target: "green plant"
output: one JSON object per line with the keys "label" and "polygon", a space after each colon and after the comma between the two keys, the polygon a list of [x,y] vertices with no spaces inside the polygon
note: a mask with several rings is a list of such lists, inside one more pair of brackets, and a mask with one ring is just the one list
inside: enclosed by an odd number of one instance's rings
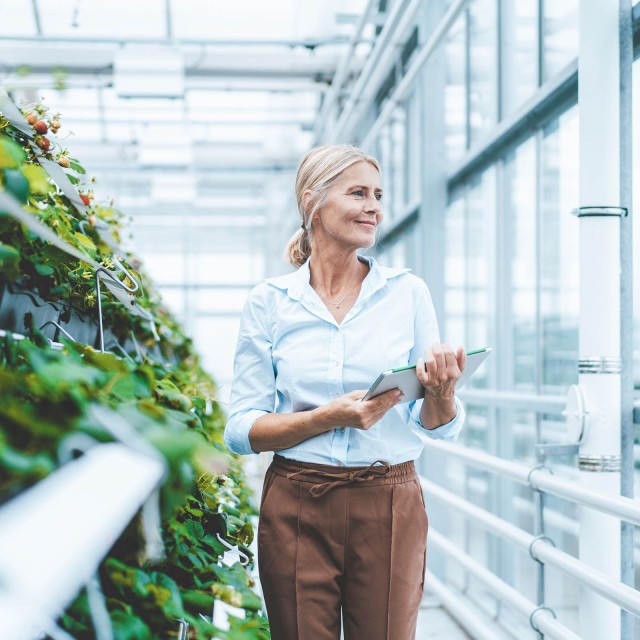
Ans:
{"label": "green plant", "polygon": [[[120,358],[68,340],[61,351],[53,350],[27,316],[29,339],[16,342],[8,335],[0,339],[0,502],[11,499],[58,468],[57,450],[64,438],[83,432],[101,443],[115,438],[93,409],[124,420],[166,458],[170,472],[161,492],[162,533],[167,555],[154,563],[143,555],[138,519],[133,521],[104,560],[99,572],[117,639],[175,637],[180,617],[190,623],[191,638],[220,638],[226,640],[269,639],[268,625],[250,575],[239,563],[229,566],[222,561],[225,550],[220,538],[243,552],[253,562],[249,546],[254,535],[250,517],[256,513],[238,458],[228,453],[223,442],[224,415],[216,401],[216,385],[201,367],[190,339],[167,311],[135,256],[129,254],[118,257],[140,285],[135,300],[155,318],[157,337],[143,318],[133,315],[106,290],[102,295],[105,326],[123,341],[131,330],[143,347],[158,347],[160,356],[149,355],[141,362]],[[92,201],[87,211],[80,211],[43,171],[27,138],[0,116],[0,188],[13,196],[29,212],[89,260],[80,260],[50,244],[0,211],[0,280],[23,283],[48,300],[60,300],[91,314],[96,310],[95,274],[90,261],[113,270],[113,249],[99,232],[98,220],[117,241],[123,230],[123,216],[110,204],[104,207]],[[78,639],[94,637],[86,595],[81,593],[59,622]],[[211,623],[211,609],[217,599],[246,610],[245,620],[230,615],[230,631],[217,630]],[[50,135],[59,129],[59,116],[50,116],[41,104],[28,111],[39,121],[47,121]],[[69,159],[69,178],[78,185],[86,172],[75,159]]]}

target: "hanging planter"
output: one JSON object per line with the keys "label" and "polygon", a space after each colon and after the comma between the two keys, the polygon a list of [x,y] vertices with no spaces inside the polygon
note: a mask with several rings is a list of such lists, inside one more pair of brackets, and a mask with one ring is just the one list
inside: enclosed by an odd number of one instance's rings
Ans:
{"label": "hanging planter", "polygon": [[51,322],[57,323],[63,306],[59,303],[47,302],[35,292],[18,283],[4,283],[0,296],[0,328],[9,331],[22,334],[28,333],[28,325],[25,321],[26,314],[31,314],[34,328],[42,328],[42,333],[53,341],[57,337],[58,329]]}

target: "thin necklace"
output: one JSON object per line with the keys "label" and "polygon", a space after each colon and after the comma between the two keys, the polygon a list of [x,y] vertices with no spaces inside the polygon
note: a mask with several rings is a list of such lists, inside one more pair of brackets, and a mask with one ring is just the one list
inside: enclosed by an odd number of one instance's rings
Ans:
{"label": "thin necklace", "polygon": [[357,277],[350,289],[347,292],[341,299],[336,302],[329,300],[323,296],[317,291],[316,291],[321,298],[326,302],[336,307],[336,308],[340,308],[340,305],[346,298],[351,292],[355,286],[359,278],[360,277]]}

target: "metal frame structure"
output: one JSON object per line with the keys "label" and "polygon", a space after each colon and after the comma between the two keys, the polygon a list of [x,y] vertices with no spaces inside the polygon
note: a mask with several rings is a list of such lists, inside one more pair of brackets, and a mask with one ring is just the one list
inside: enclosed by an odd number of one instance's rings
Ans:
{"label": "metal frame structure", "polygon": [[[631,37],[639,32],[640,6],[633,8],[633,23],[630,3],[624,1],[605,8],[599,3],[591,3],[588,9],[581,3],[581,38],[592,50],[595,37],[606,50],[606,64],[600,63],[599,71],[605,75],[594,75],[595,64],[588,54],[569,64],[556,76],[547,78],[542,30],[544,22],[544,2],[538,0],[538,90],[515,112],[503,118],[500,74],[498,74],[497,122],[485,137],[469,148],[463,158],[443,176],[440,171],[442,156],[431,162],[431,145],[435,147],[434,157],[442,147],[432,128],[442,127],[442,113],[437,92],[442,90],[442,74],[429,59],[437,55],[449,28],[466,3],[429,3],[431,8],[415,12],[422,30],[427,30],[409,64],[380,106],[356,93],[354,100],[359,99],[358,111],[348,102],[333,131],[343,137],[359,130],[361,143],[369,150],[373,150],[396,106],[403,103],[411,91],[419,91],[426,115],[423,130],[423,181],[428,187],[423,193],[423,204],[395,220],[385,230],[379,244],[384,247],[404,240],[409,251],[409,235],[417,228],[423,239],[433,237],[433,242],[427,241],[424,262],[417,271],[428,275],[438,316],[443,316],[442,263],[442,233],[440,225],[446,214],[447,199],[441,196],[467,190],[470,183],[488,167],[497,165],[496,181],[502,181],[504,154],[532,136],[537,146],[542,144],[544,126],[578,103],[578,63],[583,87],[592,87],[581,99],[582,104],[590,101],[594,122],[581,114],[583,141],[591,134],[591,144],[607,135],[610,139],[606,157],[621,158],[622,166],[615,164],[608,175],[617,176],[620,182],[607,186],[600,172],[583,178],[587,195],[581,195],[581,204],[621,207],[618,211],[630,210],[629,145]],[[608,394],[607,403],[618,403],[623,413],[617,412],[623,431],[612,438],[626,448],[621,492],[619,473],[583,471],[582,483],[565,482],[540,469],[531,469],[473,449],[427,442],[427,450],[441,450],[448,454],[429,458],[429,478],[445,469],[447,459],[464,459],[465,463],[491,471],[498,478],[514,480],[530,486],[535,497],[536,528],[543,536],[544,528],[545,494],[559,496],[580,505],[583,521],[581,536],[581,559],[600,568],[600,574],[578,560],[537,541],[535,535],[527,534],[527,548],[532,545],[540,565],[537,607],[544,611],[544,563],[550,562],[590,587],[599,584],[600,594],[613,599],[614,605],[588,594],[581,599],[581,637],[632,637],[634,619],[623,610],[621,618],[619,606],[626,606],[638,615],[638,593],[627,584],[633,584],[633,556],[632,527],[640,523],[640,510],[631,499],[633,464],[633,416],[638,423],[639,401],[633,402],[632,364],[626,361],[621,390]],[[583,238],[583,268],[611,269],[611,279],[606,284],[608,295],[623,296],[618,323],[622,319],[621,341],[628,346],[624,353],[631,353],[631,217],[621,217],[602,224],[616,224],[607,235],[613,241],[618,234],[622,244],[613,246],[606,264],[594,261],[593,244]],[[505,408],[535,411],[539,443],[541,418],[544,412],[561,413],[566,401],[562,397],[504,391],[499,386],[490,390],[473,389],[463,392],[464,400],[476,407],[486,406],[490,424],[494,424],[500,411]],[[437,519],[454,506],[469,515],[473,509],[469,501],[443,491],[426,477],[422,482],[429,495],[443,498],[430,508]],[[436,532],[434,545],[451,560],[463,563],[467,571],[489,584],[496,576],[456,550],[456,558]],[[612,380],[611,375],[598,375],[592,366],[581,336],[581,381]],[[375,76],[365,72],[353,83],[356,88],[365,81],[370,84],[369,94],[374,94],[388,71],[382,66]],[[464,616],[459,599],[450,600],[451,591],[439,580],[434,591],[440,593],[454,616]],[[498,537],[510,536],[516,542],[521,536],[497,516],[489,515]],[[581,170],[602,158],[602,149],[591,148],[587,143],[581,149]],[[576,634],[561,626],[544,629],[529,621],[541,636],[576,638]],[[581,311],[581,334],[591,331],[595,308]],[[494,584],[506,601],[522,612],[525,608],[515,595]],[[602,554],[601,533],[604,522],[612,529],[606,536],[611,553]],[[593,462],[584,440],[580,459],[584,468]],[[388,42],[398,26],[390,22],[388,33],[384,26],[379,39]],[[538,459],[543,461],[554,452],[553,447],[538,447]],[[603,306],[592,288],[583,292],[583,302],[589,295],[597,306]],[[611,198],[598,198],[594,188],[611,188]],[[610,323],[602,338],[606,340],[619,329]],[[582,216],[579,224],[597,226],[594,218]],[[487,480],[490,496],[502,484]],[[617,256],[622,256],[623,280],[619,280]],[[432,565],[442,568],[442,558],[431,556]],[[622,543],[620,547],[619,518],[631,520],[622,524]],[[502,0],[497,0],[498,25],[501,21]],[[501,33],[498,28],[498,57],[502,56]],[[603,459],[597,468],[608,469],[609,461]],[[463,13],[468,36],[469,11]],[[477,509],[472,511],[475,522],[482,516]],[[467,103],[466,120],[469,140],[469,107]],[[615,593],[629,598],[624,605]],[[609,29],[607,37],[602,39],[603,26]],[[381,49],[377,59],[388,60]],[[601,134],[597,137],[590,132],[599,127]],[[489,555],[492,568],[498,557]],[[593,286],[593,276],[589,276],[588,287]],[[539,377],[543,364],[539,362],[537,368]],[[612,442],[610,429],[605,441]],[[404,43],[395,38],[396,48]],[[476,637],[486,637],[480,629]],[[466,76],[467,96],[470,79]],[[620,68],[621,80],[614,72]],[[407,23],[404,34],[411,29]]]}

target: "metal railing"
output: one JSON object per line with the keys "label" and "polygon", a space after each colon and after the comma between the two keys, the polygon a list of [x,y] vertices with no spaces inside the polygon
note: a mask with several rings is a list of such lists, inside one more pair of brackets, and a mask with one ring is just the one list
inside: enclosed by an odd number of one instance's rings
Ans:
{"label": "metal railing", "polygon": [[595,491],[568,480],[555,477],[547,467],[541,466],[528,467],[476,450],[458,444],[454,445],[424,437],[423,441],[426,449],[434,450],[464,461],[466,464],[501,475],[533,489],[557,496],[584,506],[592,508],[630,523],[640,526],[640,503],[630,498]]}

